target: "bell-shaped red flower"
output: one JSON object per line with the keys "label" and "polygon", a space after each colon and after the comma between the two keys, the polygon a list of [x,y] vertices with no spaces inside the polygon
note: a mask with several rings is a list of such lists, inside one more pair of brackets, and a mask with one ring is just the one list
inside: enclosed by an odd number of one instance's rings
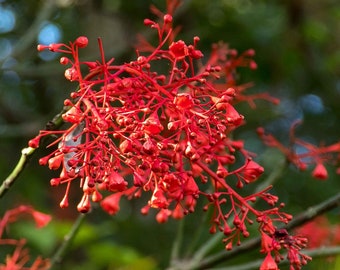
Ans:
{"label": "bell-shaped red flower", "polygon": [[323,164],[322,163],[318,163],[314,169],[312,173],[312,176],[317,179],[322,180],[324,180],[328,178],[328,174],[327,170]]}
{"label": "bell-shaped red flower", "polygon": [[35,221],[37,228],[41,228],[46,226],[51,220],[52,219],[51,216],[38,211],[32,210],[32,215]]}
{"label": "bell-shaped red flower", "polygon": [[264,168],[252,160],[250,160],[246,165],[243,171],[244,182],[249,183],[256,181],[261,175],[264,171]]}
{"label": "bell-shaped red flower", "polygon": [[265,259],[261,265],[260,268],[260,270],[279,270],[279,269],[276,262],[275,261],[271,255],[271,253],[267,253],[267,255]]}
{"label": "bell-shaped red flower", "polygon": [[119,203],[122,195],[121,193],[115,193],[103,199],[100,204],[103,210],[109,214],[111,215],[115,215],[120,209]]}

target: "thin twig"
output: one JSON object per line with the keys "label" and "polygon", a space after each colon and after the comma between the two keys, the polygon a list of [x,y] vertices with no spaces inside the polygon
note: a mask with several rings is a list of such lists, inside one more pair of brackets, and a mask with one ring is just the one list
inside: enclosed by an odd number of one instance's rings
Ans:
{"label": "thin twig", "polygon": [[29,147],[22,149],[21,154],[19,161],[13,170],[10,174],[3,182],[0,187],[0,198],[4,196],[4,195],[9,189],[13,184],[23,170],[25,166],[28,162],[32,155],[36,149]]}
{"label": "thin twig", "polygon": [[85,220],[86,214],[79,214],[78,218],[77,218],[68,234],[64,236],[64,239],[62,243],[59,247],[57,251],[56,251],[51,259],[50,263],[51,263],[50,269],[52,269],[58,264],[60,264],[68,248],[71,244],[84,220]]}
{"label": "thin twig", "polygon": [[[2,183],[0,187],[0,198],[2,198],[5,194],[18,178],[24,169],[26,165],[29,161],[36,149],[30,147],[26,147],[21,150],[21,156],[18,162],[15,167],[5,180]],[[51,130],[55,130],[59,128],[63,123],[63,121],[61,115],[69,108],[65,107],[59,114],[55,115],[53,119],[46,124],[46,129]]]}
{"label": "thin twig", "polygon": [[183,239],[184,221],[184,219],[181,219],[179,222],[177,229],[177,235],[173,243],[172,249],[171,253],[170,266],[179,259],[180,249]]}

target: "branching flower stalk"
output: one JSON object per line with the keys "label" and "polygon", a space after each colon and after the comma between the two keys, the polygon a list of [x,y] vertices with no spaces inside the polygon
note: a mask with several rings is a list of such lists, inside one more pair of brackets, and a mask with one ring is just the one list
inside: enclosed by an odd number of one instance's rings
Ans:
{"label": "branching flower stalk", "polygon": [[[311,206],[307,210],[295,215],[294,219],[286,225],[280,228],[289,231],[293,229],[298,228],[307,222],[312,220],[317,217],[333,209],[336,209],[340,204],[340,192],[334,196],[316,205]],[[209,256],[205,258],[200,262],[198,266],[192,268],[193,270],[200,269],[206,269],[218,264],[231,258],[235,258],[236,256],[244,254],[246,252],[254,249],[261,246],[261,237],[249,239],[242,243],[242,245],[235,248],[227,253],[222,251],[218,253]]]}
{"label": "branching flower stalk", "polygon": [[41,228],[47,225],[51,221],[51,216],[37,211],[30,206],[24,205],[18,207],[13,209],[7,210],[3,216],[0,220],[0,246],[13,246],[14,248],[13,254],[9,254],[6,256],[6,260],[4,264],[0,264],[0,269],[9,270],[29,270],[45,270],[49,269],[50,265],[49,260],[46,260],[39,257],[35,259],[31,265],[27,266],[30,260],[28,251],[25,247],[26,241],[25,239],[16,239],[10,238],[6,235],[5,231],[11,223],[13,223],[17,221],[19,217],[27,215],[31,216],[35,222],[37,228]]}
{"label": "branching flower stalk", "polygon": [[[329,163],[333,165],[337,165],[336,173],[340,175],[340,141],[330,145],[326,146],[325,145],[317,146],[303,140],[295,136],[295,129],[298,124],[300,124],[300,121],[296,121],[292,126],[290,130],[290,141],[289,146],[285,146],[280,142],[271,134],[266,134],[263,128],[258,128],[257,132],[260,137],[266,145],[279,149],[286,157],[287,161],[291,164],[295,165],[299,170],[304,171],[310,166],[313,166],[312,174],[313,178],[320,180],[326,180],[328,177],[328,172],[326,168],[325,163]],[[305,150],[301,153],[297,153],[297,146]]]}
{"label": "branching flower stalk", "polygon": [[[79,87],[63,104],[71,108],[62,117],[69,126],[66,130],[54,131],[45,130],[29,142],[30,147],[37,148],[41,138],[52,134],[60,136],[48,146],[56,148],[48,156],[41,158],[39,162],[53,170],[62,168],[60,177],[51,180],[51,186],[66,184],[66,192],[60,204],[62,208],[69,207],[68,196],[71,184],[79,179],[83,196],[77,207],[79,212],[86,213],[92,208],[90,201],[99,202],[104,210],[111,214],[118,212],[120,196],[138,197],[144,192],[151,192],[151,197],[146,206],[142,208],[142,213],[147,214],[150,208],[159,209],[156,220],[161,223],[166,222],[169,216],[178,219],[195,210],[196,202],[199,196],[207,197],[208,202],[203,209],[214,208],[210,232],[222,231],[225,235],[226,249],[230,250],[235,243],[239,246],[242,237],[248,237],[247,223],[252,225],[254,217],[259,224],[264,246],[261,251],[268,254],[266,258],[274,251],[276,262],[282,259],[278,252],[283,247],[287,249],[292,266],[299,270],[310,258],[300,253],[300,249],[306,245],[305,239],[288,235],[287,231],[277,231],[274,221],[288,223],[292,216],[280,211],[282,205],[276,208],[278,198],[268,193],[269,188],[243,198],[227,181],[231,175],[237,176],[237,188],[256,181],[263,172],[263,168],[255,162],[249,152],[244,149],[242,141],[232,140],[230,134],[243,123],[244,117],[238,113],[234,106],[235,102],[242,100],[252,101],[255,97],[248,97],[242,94],[244,89],[235,84],[234,74],[237,67],[242,66],[256,67],[251,57],[255,54],[252,49],[240,55],[221,44],[215,46],[207,65],[199,66],[203,53],[196,48],[199,38],[195,37],[192,45],[187,45],[183,40],[172,41],[172,16],[166,13],[161,24],[147,19],[143,23],[158,31],[159,45],[155,47],[144,42],[144,50],[152,53],[137,51],[137,60],[120,65],[113,65],[113,58],[105,63],[104,50],[99,42],[103,62],[81,62],[78,56],[78,50],[86,46],[89,41],[83,35],[68,45],[64,44],[38,45],[38,50],[48,50],[71,55],[60,59],[61,64],[72,66],[65,71],[65,76],[69,81],[78,81]],[[160,74],[152,69],[153,62],[170,63],[171,68],[169,74]],[[239,152],[244,156],[243,165],[229,172],[225,167],[235,163],[235,152]],[[249,203],[258,199],[266,201],[272,208],[262,211],[254,209]],[[88,74],[82,75],[81,64],[88,67]],[[233,227],[227,224],[233,218]]]}
{"label": "branching flower stalk", "polygon": [[[284,204],[278,202],[278,197],[269,193],[271,186],[243,197],[237,190],[257,181],[265,170],[253,160],[253,154],[245,149],[243,141],[233,139],[233,131],[245,123],[244,117],[234,108],[238,102],[247,102],[255,108],[255,100],[261,98],[277,104],[278,100],[266,94],[247,95],[245,92],[249,85],[237,85],[235,75],[239,66],[255,69],[254,50],[250,49],[241,54],[222,43],[215,44],[207,61],[203,64],[203,54],[198,48],[199,37],[194,37],[191,45],[176,39],[172,23],[173,7],[165,14],[153,9],[160,18],[160,23],[146,18],[143,24],[157,31],[158,43],[155,47],[142,38],[137,48],[137,58],[129,63],[115,64],[114,59],[106,61],[103,46],[99,38],[99,46],[102,60],[93,62],[81,61],[77,52],[88,45],[88,37],[82,36],[67,44],[38,45],[38,51],[48,50],[63,54],[59,62],[67,67],[64,78],[79,85],[63,103],[69,109],[61,116],[67,127],[62,130],[43,130],[28,143],[32,149],[38,148],[42,138],[53,135],[53,141],[47,146],[52,152],[38,161],[42,165],[46,165],[52,170],[61,169],[60,176],[49,181],[52,186],[66,185],[65,193],[60,203],[61,208],[68,208],[71,185],[80,185],[83,195],[77,206],[78,212],[85,213],[91,211],[91,203],[99,203],[106,212],[114,216],[119,210],[119,203],[122,196],[132,199],[140,197],[142,193],[150,193],[150,198],[140,212],[147,215],[151,208],[157,210],[156,220],[161,224],[170,218],[181,219],[186,215],[195,211],[197,201],[201,196],[207,200],[203,210],[212,209],[210,233],[220,231],[226,236],[223,240],[226,249],[230,250],[250,235],[248,227],[256,221],[259,225],[259,231],[262,240],[261,251],[267,255],[260,269],[277,269],[277,263],[282,260],[281,250],[286,249],[292,269],[299,269],[312,258],[299,252],[306,244],[307,240],[303,237],[289,235],[286,229],[279,229],[278,224],[287,224],[293,217],[282,211]],[[267,210],[256,209],[252,203],[262,199],[269,205]],[[259,128],[259,135],[268,143],[274,144],[274,139],[265,136],[263,130]],[[165,67],[170,67],[169,71],[161,72],[153,68],[160,63]],[[338,147],[330,147],[323,151],[338,151]],[[324,177],[319,169],[315,176]]]}

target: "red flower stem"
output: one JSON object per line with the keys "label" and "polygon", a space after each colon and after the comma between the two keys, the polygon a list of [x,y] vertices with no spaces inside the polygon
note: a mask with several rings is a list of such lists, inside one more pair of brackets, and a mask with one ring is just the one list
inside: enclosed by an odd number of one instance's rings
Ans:
{"label": "red flower stem", "polygon": [[86,106],[88,110],[90,110],[94,117],[94,118],[99,119],[101,119],[102,121],[102,119],[98,112],[96,108],[87,98],[83,98],[82,101]]}
{"label": "red flower stem", "polygon": [[169,38],[172,32],[172,29],[169,29],[169,31],[165,38],[163,40],[157,47],[158,48],[155,48],[152,54],[151,54],[147,57],[147,61],[149,61],[154,58],[154,56],[158,53]]}
{"label": "red flower stem", "polygon": [[248,204],[248,202],[240,195],[235,191],[227,184],[223,181],[209,168],[206,165],[199,161],[197,161],[196,164],[202,168],[208,175],[216,181],[218,182],[226,188],[230,194],[238,200],[255,215],[257,216],[261,216],[260,215],[259,211],[258,211]]}
{"label": "red flower stem", "polygon": [[129,67],[125,67],[125,71],[133,74],[139,77],[144,77],[142,78],[149,82],[159,91],[167,97],[171,99],[172,101],[173,97],[170,93],[157,83],[153,80],[144,74],[144,73],[137,70]]}
{"label": "red flower stem", "polygon": [[173,79],[174,73],[174,68],[175,68],[177,63],[177,59],[175,59],[172,64],[172,67],[170,77],[168,81],[168,84],[171,84]]}

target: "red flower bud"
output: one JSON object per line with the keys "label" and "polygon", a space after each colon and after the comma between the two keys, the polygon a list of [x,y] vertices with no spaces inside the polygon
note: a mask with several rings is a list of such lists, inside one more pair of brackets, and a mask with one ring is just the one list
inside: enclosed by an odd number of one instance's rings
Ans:
{"label": "red flower bud", "polygon": [[28,143],[29,147],[36,148],[40,147],[39,146],[40,138],[40,136],[36,136],[35,138],[31,139]]}
{"label": "red flower bud", "polygon": [[51,170],[55,170],[59,168],[61,164],[64,159],[64,154],[60,154],[58,155],[53,157],[49,159],[48,164],[49,162],[49,169]]}
{"label": "red flower bud", "polygon": [[88,44],[88,38],[84,36],[82,36],[78,37],[75,41],[75,45],[79,47],[79,48],[83,48],[87,46]]}
{"label": "red flower bud", "polygon": [[161,209],[157,215],[156,214],[156,219],[158,223],[163,223],[167,222],[168,218],[171,214],[171,211],[167,209]]}
{"label": "red flower bud", "polygon": [[46,45],[39,44],[38,46],[37,44],[37,49],[38,51],[42,51],[49,48],[49,47],[50,46]]}
{"label": "red flower bud", "polygon": [[65,65],[67,65],[69,63],[69,59],[66,57],[61,57],[60,60],[60,64]]}
{"label": "red flower bud", "polygon": [[328,178],[328,173],[325,167],[322,163],[318,163],[314,169],[312,173],[312,176],[317,179],[322,180],[324,180]]}
{"label": "red flower bud", "polygon": [[184,217],[184,213],[183,208],[181,205],[181,204],[178,203],[175,207],[172,213],[172,217],[175,219],[182,219]]}
{"label": "red flower bud", "polygon": [[78,79],[79,77],[77,72],[75,68],[71,67],[73,68],[70,68],[66,69],[64,75],[66,79],[70,81],[74,81]]}
{"label": "red flower bud", "polygon": [[240,125],[242,122],[244,117],[238,113],[234,107],[230,104],[229,103],[225,103],[226,115],[226,120],[231,123],[235,125],[236,126]]}
{"label": "red flower bud", "polygon": [[151,26],[157,24],[155,22],[149,19],[144,19],[144,25],[147,26]]}
{"label": "red flower bud", "polygon": [[249,66],[250,69],[255,70],[257,69],[257,65],[255,61],[250,61]]}
{"label": "red flower bud", "polygon": [[91,208],[90,199],[88,194],[84,194],[81,200],[77,206],[77,210],[82,213],[88,213]]}
{"label": "red flower bud", "polygon": [[243,171],[243,176],[246,183],[250,183],[256,181],[264,171],[264,170],[265,169],[255,162],[251,160],[250,160],[245,167]]}
{"label": "red flower bud", "polygon": [[133,175],[133,180],[134,186],[139,187],[143,186],[143,185],[147,182],[145,178],[138,173],[136,172],[134,172]]}
{"label": "red flower bud", "polygon": [[61,202],[60,203],[60,208],[61,208],[63,209],[68,207],[69,205],[68,198],[68,194],[66,193],[63,198]]}
{"label": "red flower bud", "polygon": [[166,23],[171,23],[173,19],[171,15],[169,14],[165,14],[163,18],[165,24]]}

